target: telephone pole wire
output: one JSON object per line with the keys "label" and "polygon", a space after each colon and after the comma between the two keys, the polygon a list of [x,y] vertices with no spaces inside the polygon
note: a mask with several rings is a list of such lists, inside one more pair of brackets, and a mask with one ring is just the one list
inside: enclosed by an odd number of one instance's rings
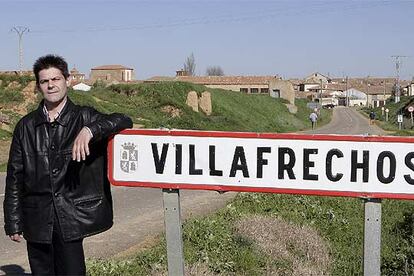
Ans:
{"label": "telephone pole wire", "polygon": [[20,74],[23,70],[23,50],[22,39],[24,34],[30,31],[28,27],[20,26],[13,26],[11,30],[12,32],[16,32],[18,34],[19,40],[18,46],[19,48],[18,52],[19,62],[19,68]]}

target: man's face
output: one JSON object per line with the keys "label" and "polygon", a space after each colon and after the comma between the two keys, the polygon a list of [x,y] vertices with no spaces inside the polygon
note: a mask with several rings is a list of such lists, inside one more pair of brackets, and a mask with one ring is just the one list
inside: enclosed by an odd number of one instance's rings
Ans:
{"label": "man's face", "polygon": [[54,106],[59,105],[67,95],[67,86],[69,85],[69,81],[67,81],[60,70],[51,66],[50,68],[41,70],[39,73],[39,81],[38,88],[43,93],[43,97],[47,104]]}

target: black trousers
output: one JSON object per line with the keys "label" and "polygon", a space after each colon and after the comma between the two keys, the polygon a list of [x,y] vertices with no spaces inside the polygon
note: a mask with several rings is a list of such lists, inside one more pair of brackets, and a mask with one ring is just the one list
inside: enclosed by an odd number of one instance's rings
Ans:
{"label": "black trousers", "polygon": [[33,275],[86,275],[86,270],[83,246],[83,239],[69,242],[65,242],[62,237],[60,227],[55,215],[53,230],[52,244],[28,242],[27,243],[28,256],[31,270]]}

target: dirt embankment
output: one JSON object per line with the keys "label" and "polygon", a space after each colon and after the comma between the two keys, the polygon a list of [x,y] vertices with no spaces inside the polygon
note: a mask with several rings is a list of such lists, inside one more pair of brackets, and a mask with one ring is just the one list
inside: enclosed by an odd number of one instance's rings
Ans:
{"label": "dirt embankment", "polygon": [[11,139],[9,140],[0,140],[0,164],[6,163],[8,160],[10,144],[11,144]]}

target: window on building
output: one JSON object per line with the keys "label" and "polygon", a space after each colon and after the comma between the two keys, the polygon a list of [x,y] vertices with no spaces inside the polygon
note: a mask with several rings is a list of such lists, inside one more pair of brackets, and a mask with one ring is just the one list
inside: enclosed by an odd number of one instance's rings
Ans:
{"label": "window on building", "polygon": [[244,93],[248,93],[248,88],[240,88],[240,92]]}
{"label": "window on building", "polygon": [[268,94],[269,93],[269,89],[267,88],[261,88],[260,91],[260,93],[264,94]]}
{"label": "window on building", "polygon": [[250,91],[250,93],[259,93],[259,89],[257,88],[251,88]]}
{"label": "window on building", "polygon": [[271,93],[270,94],[271,97],[276,98],[280,98],[280,90],[278,89],[273,89]]}

